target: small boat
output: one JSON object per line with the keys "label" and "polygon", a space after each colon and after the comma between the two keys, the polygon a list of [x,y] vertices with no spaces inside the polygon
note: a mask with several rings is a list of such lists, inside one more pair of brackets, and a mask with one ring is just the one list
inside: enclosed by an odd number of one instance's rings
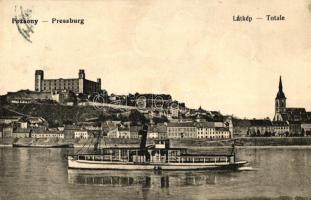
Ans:
{"label": "small boat", "polygon": [[233,144],[231,152],[219,153],[189,153],[187,148],[171,148],[170,143],[168,139],[162,140],[155,140],[153,145],[146,146],[147,134],[148,127],[144,126],[143,130],[140,131],[141,138],[140,147],[135,148],[121,147],[99,148],[100,134],[98,134],[98,138],[94,148],[95,151],[91,153],[81,153],[67,156],[68,160],[68,169],[75,169],[100,170],[201,170],[224,169],[237,169],[247,163],[247,161],[240,161],[236,160],[236,155],[234,146]]}

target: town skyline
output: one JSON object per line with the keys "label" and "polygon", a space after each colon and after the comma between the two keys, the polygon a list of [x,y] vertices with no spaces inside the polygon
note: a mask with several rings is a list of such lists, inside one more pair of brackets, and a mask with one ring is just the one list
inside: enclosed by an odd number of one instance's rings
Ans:
{"label": "town skyline", "polygon": [[[192,109],[192,108],[196,109],[200,107],[201,107],[204,109],[212,111],[215,110],[215,111],[219,111],[223,114],[228,115],[232,115],[241,118],[250,118],[248,119],[255,118],[264,118],[268,117],[271,119],[273,119],[274,113],[274,109],[272,116],[262,116],[258,117],[250,116],[240,116],[234,113],[227,113],[224,111],[211,108],[210,109],[204,106],[204,104],[201,104],[196,107],[194,107],[180,99],[176,98],[173,93],[167,92],[165,94],[171,95],[175,101],[176,100],[177,100],[181,102],[184,102],[188,108]],[[160,91],[159,92],[143,91],[142,92],[136,91],[124,93],[117,93],[113,91],[109,91],[109,89],[102,86],[102,90],[107,90],[109,95],[113,94],[118,95],[120,95],[135,94],[136,92],[141,93],[146,93],[163,94],[165,93]],[[53,77],[48,75],[50,74],[46,74],[45,77],[45,78],[50,79],[54,79],[65,78],[63,79],[70,78],[76,78],[78,77],[78,73],[76,77],[74,77],[74,75],[66,77],[64,76]],[[300,105],[302,106],[288,104],[288,107],[302,107],[307,109],[308,111],[308,106]],[[35,90],[34,86],[33,88],[21,88],[18,90],[28,89],[32,91],[36,91]],[[285,79],[280,75],[279,78]],[[277,88],[275,94],[276,97],[277,92]],[[16,92],[14,91],[6,91],[9,92]],[[2,94],[0,94],[1,95],[5,95],[6,93]],[[288,96],[287,94],[287,99],[289,99]],[[86,76],[86,78],[90,78],[87,76]],[[285,94],[286,92],[286,87],[285,89]],[[90,73],[86,74],[88,75]],[[278,87],[277,85],[276,88]]]}
{"label": "town skyline", "polygon": [[[14,5],[9,3],[3,5],[8,13],[1,19],[6,30],[0,30],[2,36],[0,52],[2,56],[0,63],[2,74],[0,81],[0,94],[21,89],[34,89],[33,75],[36,69],[43,69],[50,78],[62,77],[66,78],[77,77],[77,69],[86,69],[87,78],[94,80],[98,77],[102,78],[102,87],[110,93],[123,94],[138,92],[143,93],[168,93],[188,106],[194,108],[201,106],[208,110],[218,110],[225,114],[233,114],[239,117],[257,118],[274,117],[274,99],[277,92],[279,75],[282,75],[284,88],[288,101],[288,107],[304,107],[311,111],[311,95],[307,95],[311,88],[309,76],[311,57],[311,36],[305,29],[311,22],[310,11],[307,2],[301,1],[289,7],[284,3],[273,3],[266,0],[265,3],[269,4],[269,9],[261,7],[264,3],[245,2],[244,6],[236,7],[234,2],[228,1],[221,3],[217,1],[208,2],[198,1],[195,5],[191,2],[183,1],[183,3],[174,2],[168,5],[164,2],[143,3],[126,1],[120,2],[107,1],[97,2],[91,5],[84,3],[78,4],[87,6],[92,12],[79,9],[79,14],[55,3],[48,3],[51,10],[56,10],[59,18],[78,17],[86,19],[84,25],[53,25],[39,23],[35,28],[31,43],[27,42],[18,32],[15,24],[11,24],[11,16],[14,16]],[[240,23],[231,21],[233,15],[246,12],[256,16],[273,13],[274,9],[286,13],[287,22],[264,22]],[[49,19],[53,13],[47,12],[43,9],[36,9],[33,13],[33,18]],[[29,6],[41,7],[39,2],[31,2]],[[27,8],[27,1],[23,6]],[[297,15],[297,9],[301,14]]]}

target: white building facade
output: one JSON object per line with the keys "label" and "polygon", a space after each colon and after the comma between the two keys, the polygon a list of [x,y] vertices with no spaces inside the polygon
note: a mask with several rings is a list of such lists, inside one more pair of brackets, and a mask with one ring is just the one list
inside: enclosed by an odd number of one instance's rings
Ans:
{"label": "white building facade", "polygon": [[74,138],[76,138],[87,139],[89,136],[87,131],[75,131],[74,134]]}

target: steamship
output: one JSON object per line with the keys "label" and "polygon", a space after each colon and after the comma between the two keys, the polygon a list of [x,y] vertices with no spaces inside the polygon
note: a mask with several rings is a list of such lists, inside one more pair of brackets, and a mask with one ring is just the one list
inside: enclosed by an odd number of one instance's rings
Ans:
{"label": "steamship", "polygon": [[94,146],[94,153],[85,153],[68,155],[68,168],[71,169],[106,170],[201,170],[224,169],[237,169],[247,163],[247,161],[241,160],[237,160],[234,144],[230,152],[196,153],[189,153],[187,148],[174,148],[170,147],[170,142],[168,139],[162,140],[155,140],[153,145],[146,146],[147,134],[148,127],[144,126],[143,130],[140,131],[141,138],[140,147],[135,148],[121,147],[98,148],[99,144],[98,141]]}

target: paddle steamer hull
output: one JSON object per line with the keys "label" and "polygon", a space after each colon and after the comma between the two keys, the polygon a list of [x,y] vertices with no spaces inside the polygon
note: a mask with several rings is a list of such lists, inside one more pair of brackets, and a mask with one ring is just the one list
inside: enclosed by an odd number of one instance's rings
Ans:
{"label": "paddle steamer hull", "polygon": [[80,160],[68,159],[68,169],[86,169],[91,170],[89,169],[100,170],[202,170],[233,169],[237,169],[247,163],[247,161],[240,161],[232,163],[225,162],[221,163],[144,163],[122,162],[114,162],[96,161]]}

